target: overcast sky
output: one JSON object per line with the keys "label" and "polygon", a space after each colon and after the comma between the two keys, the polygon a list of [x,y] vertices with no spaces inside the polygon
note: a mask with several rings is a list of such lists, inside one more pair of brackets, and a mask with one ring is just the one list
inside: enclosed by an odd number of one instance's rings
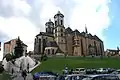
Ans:
{"label": "overcast sky", "polygon": [[[109,26],[110,25],[109,10],[108,4],[110,4],[110,0],[0,0],[0,41],[4,42],[18,37],[19,36],[24,43],[28,45],[28,51],[31,50],[33,50],[34,46],[33,46],[35,35],[39,33],[41,31],[45,31],[45,25],[44,27],[45,22],[49,20],[50,17],[53,20],[54,15],[59,11],[64,14],[65,18],[65,27],[71,27],[73,30],[77,28],[80,32],[84,30],[86,23],[88,30],[88,32],[92,33],[94,36],[94,34],[98,35],[101,39],[105,41],[106,39],[106,38],[103,33],[103,30],[107,29]],[[0,54],[1,56],[2,58],[2,54]]]}

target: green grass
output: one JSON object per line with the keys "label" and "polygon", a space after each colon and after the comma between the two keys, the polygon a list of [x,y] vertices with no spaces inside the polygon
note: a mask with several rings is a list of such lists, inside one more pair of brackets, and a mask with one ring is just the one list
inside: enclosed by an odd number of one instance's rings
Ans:
{"label": "green grass", "polygon": [[36,68],[32,71],[33,75],[35,72],[44,71],[52,71],[56,72],[61,73],[61,72],[64,68],[66,64],[67,65],[69,69],[78,67],[91,68],[101,68],[99,67],[108,68],[106,67],[111,68],[120,68],[120,58],[102,58],[104,59],[96,58],[89,58],[75,57],[66,57],[68,58],[60,57],[50,57],[52,58],[48,58],[48,60],[43,62]]}
{"label": "green grass", "polygon": [[7,72],[4,72],[0,74],[0,80],[12,80],[10,76]]}

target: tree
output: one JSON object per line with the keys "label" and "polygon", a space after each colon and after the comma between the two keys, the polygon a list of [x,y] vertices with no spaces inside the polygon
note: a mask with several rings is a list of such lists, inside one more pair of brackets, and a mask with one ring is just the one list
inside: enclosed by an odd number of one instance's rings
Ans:
{"label": "tree", "polygon": [[1,74],[4,70],[2,63],[0,63],[0,72]]}
{"label": "tree", "polygon": [[41,56],[41,61],[46,61],[48,58],[46,54],[45,54]]}
{"label": "tree", "polygon": [[18,36],[18,38],[16,42],[16,47],[14,48],[15,50],[14,49],[15,58],[19,58],[19,57],[23,56],[23,49],[22,42]]}
{"label": "tree", "polygon": [[7,61],[11,61],[13,58],[11,54],[9,53],[5,55],[5,57]]}

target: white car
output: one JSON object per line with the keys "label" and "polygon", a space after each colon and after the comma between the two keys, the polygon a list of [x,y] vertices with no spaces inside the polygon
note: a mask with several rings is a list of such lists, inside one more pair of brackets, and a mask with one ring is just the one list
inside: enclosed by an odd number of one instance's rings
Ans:
{"label": "white car", "polygon": [[74,72],[73,70],[73,73],[78,74],[85,74],[86,73],[86,69],[84,68],[76,68]]}
{"label": "white car", "polygon": [[89,76],[78,74],[70,74],[72,75],[67,75],[65,78],[65,80],[82,80],[82,79],[87,77]]}
{"label": "white car", "polygon": [[110,74],[114,74],[118,76],[120,80],[120,69],[119,69],[115,71]]}
{"label": "white car", "polygon": [[100,68],[96,70],[98,71],[96,72],[101,73],[108,73],[108,69],[106,68]]}

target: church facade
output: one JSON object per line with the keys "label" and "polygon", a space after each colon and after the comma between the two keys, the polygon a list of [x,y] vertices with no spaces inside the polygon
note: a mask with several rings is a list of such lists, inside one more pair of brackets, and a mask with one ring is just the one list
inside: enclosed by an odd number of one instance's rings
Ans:
{"label": "church facade", "polygon": [[75,56],[81,56],[98,55],[104,55],[104,45],[102,40],[100,39],[95,35],[94,36],[87,32],[87,29],[85,25],[85,31],[81,32],[80,33],[77,29],[73,31],[70,27],[66,28],[65,29],[64,22],[64,16],[59,10],[58,12],[54,17],[54,22],[52,22],[50,18],[48,22],[47,21],[45,25],[46,27],[46,31],[44,32],[40,32],[40,33],[36,35],[34,43],[34,54],[44,54],[42,53],[49,55],[55,55],[60,53],[61,54]]}

